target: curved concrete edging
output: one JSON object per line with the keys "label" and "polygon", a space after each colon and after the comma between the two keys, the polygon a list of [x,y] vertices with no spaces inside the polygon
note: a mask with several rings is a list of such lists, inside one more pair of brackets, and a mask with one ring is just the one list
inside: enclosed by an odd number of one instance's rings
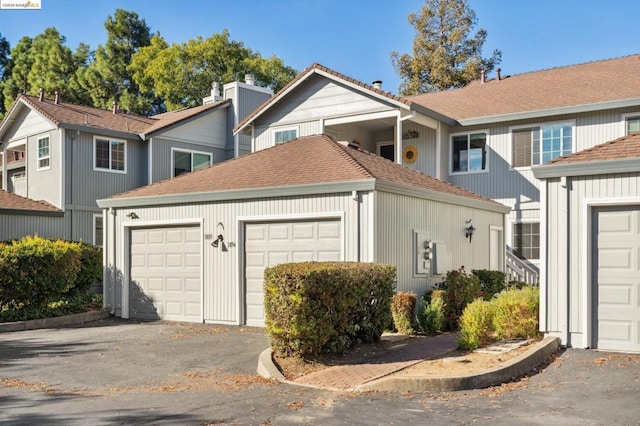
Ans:
{"label": "curved concrete edging", "polygon": [[522,376],[543,364],[548,357],[559,350],[561,341],[557,338],[549,337],[536,344],[530,349],[501,366],[495,368],[482,373],[451,377],[444,376],[440,377],[399,377],[391,375],[357,386],[354,390],[363,391],[368,390],[413,392],[426,391],[451,391],[486,388],[508,382]]}
{"label": "curved concrete edging", "polygon": [[48,328],[56,328],[66,325],[70,325],[99,320],[107,318],[110,316],[109,309],[101,309],[99,310],[56,317],[14,322],[0,323],[0,333],[7,332],[21,331]]}

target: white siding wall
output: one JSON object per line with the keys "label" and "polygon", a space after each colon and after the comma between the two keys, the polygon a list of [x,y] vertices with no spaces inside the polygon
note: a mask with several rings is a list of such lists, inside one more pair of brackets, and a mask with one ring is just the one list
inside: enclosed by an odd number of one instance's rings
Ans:
{"label": "white siding wall", "polygon": [[[224,323],[237,323],[240,317],[242,275],[243,241],[239,217],[254,217],[263,221],[269,217],[280,217],[284,219],[304,215],[310,218],[319,213],[339,213],[344,216],[344,260],[354,260],[371,261],[371,250],[367,247],[358,247],[357,241],[359,232],[365,244],[369,244],[371,240],[370,212],[371,194],[360,194],[361,200],[360,206],[353,198],[351,193],[320,196],[289,197],[201,204],[179,205],[160,207],[138,207],[122,209],[117,212],[116,235],[118,252],[114,258],[112,251],[107,248],[107,265],[126,275],[128,271],[122,270],[125,257],[127,253],[123,240],[125,223],[165,223],[178,220],[193,219],[203,222],[203,234],[217,235],[223,233],[228,250],[227,252],[212,247],[209,240],[205,240],[203,250],[204,278],[204,321]],[[113,284],[107,282],[105,293],[107,297],[107,303],[112,303]],[[133,210],[141,218],[133,222],[125,215]],[[223,223],[224,229],[220,228],[217,223]],[[116,287],[116,293],[120,295],[120,289]],[[236,243],[235,247],[231,247],[230,242]],[[361,221],[359,230],[358,223],[359,217]],[[120,308],[118,301],[117,314]]]}
{"label": "white siding wall", "polygon": [[547,248],[547,260],[546,332],[562,337],[566,336],[570,345],[577,347],[587,347],[592,343],[585,341],[584,335],[587,325],[584,320],[588,313],[584,310],[592,308],[586,304],[585,288],[590,288],[589,271],[591,264],[590,255],[585,256],[585,247],[589,247],[590,237],[590,212],[586,214],[586,204],[603,202],[636,204],[640,198],[640,175],[634,173],[567,178],[566,189],[562,185],[560,179],[549,179],[547,188]]}
{"label": "white siding wall", "polygon": [[[26,197],[36,200],[45,200],[59,208],[62,208],[61,202],[62,182],[62,153],[60,137],[61,130],[53,130],[27,137],[26,171],[27,169],[27,192]],[[42,170],[38,170],[38,139],[49,136],[50,158],[50,166]]]}
{"label": "white siding wall", "polygon": [[[433,284],[442,280],[441,276],[430,279],[414,276],[414,251],[413,230],[429,232],[432,241],[443,243],[452,254],[452,270],[464,266],[469,273],[472,269],[489,269],[489,252],[490,226],[503,226],[503,214],[407,196],[383,192],[376,192],[376,217],[375,222],[376,236],[375,261],[395,264],[398,269],[398,291],[413,291],[420,296]],[[476,230],[471,242],[464,236],[467,219],[472,219]]]}
{"label": "white siding wall", "polygon": [[25,108],[19,113],[15,122],[7,132],[4,137],[3,141],[8,142],[26,137],[32,135],[54,130],[55,126],[51,123],[43,118],[41,115],[29,108]]}

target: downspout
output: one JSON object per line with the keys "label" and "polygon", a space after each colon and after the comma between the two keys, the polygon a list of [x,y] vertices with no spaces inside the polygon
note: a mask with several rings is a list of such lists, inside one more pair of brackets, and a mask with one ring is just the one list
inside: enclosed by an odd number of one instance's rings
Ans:
{"label": "downspout", "polygon": [[111,276],[112,290],[112,308],[110,312],[111,315],[115,315],[116,307],[117,306],[116,299],[117,292],[116,283],[116,263],[115,259],[116,255],[116,247],[115,242],[116,238],[115,231],[115,221],[116,213],[111,206],[109,209],[108,220],[107,233],[108,235],[107,242],[109,249],[111,262],[109,267],[109,271]]}

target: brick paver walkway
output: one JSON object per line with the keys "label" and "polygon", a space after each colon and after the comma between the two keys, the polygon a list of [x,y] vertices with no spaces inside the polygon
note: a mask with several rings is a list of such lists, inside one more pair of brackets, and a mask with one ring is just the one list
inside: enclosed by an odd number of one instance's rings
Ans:
{"label": "brick paver walkway", "polygon": [[348,390],[370,381],[380,378],[427,359],[431,359],[457,348],[458,334],[447,334],[434,337],[414,337],[401,341],[385,352],[363,359],[361,364],[343,365],[327,368],[296,379],[295,382],[299,384],[336,390]]}

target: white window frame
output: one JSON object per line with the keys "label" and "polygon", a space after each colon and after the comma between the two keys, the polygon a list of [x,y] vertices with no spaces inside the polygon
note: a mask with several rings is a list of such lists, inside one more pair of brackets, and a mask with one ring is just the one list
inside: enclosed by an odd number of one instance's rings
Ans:
{"label": "white window frame", "polygon": [[519,224],[533,224],[537,223],[539,226],[539,248],[538,246],[539,254],[539,258],[526,258],[526,262],[527,261],[533,264],[538,264],[542,255],[542,231],[543,233],[542,220],[540,219],[533,219],[525,219],[515,220],[511,221],[511,238],[510,242],[513,251],[516,256],[515,237],[515,226]]}
{"label": "white window frame", "polygon": [[[36,146],[37,152],[37,171],[49,170],[51,167],[51,139],[49,135],[43,136],[37,138]],[[40,141],[45,139],[49,140],[48,141],[48,155],[40,157]],[[48,160],[48,166],[40,166],[42,160]]]}
{"label": "white window frame", "polygon": [[[99,136],[93,135],[93,170],[96,171],[113,173],[126,174],[127,172],[127,159],[128,157],[127,140],[108,137],[103,136]],[[98,138],[100,140],[105,140],[109,141],[110,146],[109,153],[109,168],[97,167],[97,147],[96,147]],[[124,147],[124,169],[120,170],[112,169],[112,158],[111,143],[116,142],[123,143]]]}
{"label": "white window frame", "polygon": [[[490,134],[488,129],[479,129],[475,130],[453,133],[449,134],[449,154],[448,165],[449,175],[467,175],[485,173],[489,173],[490,166],[489,155],[489,144]],[[467,143],[469,143],[469,138],[471,134],[479,134],[484,132],[485,136],[485,148],[486,154],[485,169],[480,170],[454,171],[453,168],[453,138],[457,136],[467,136]]]}
{"label": "white window frame", "polygon": [[[102,247],[104,246],[104,219],[102,214],[94,214],[93,217],[93,230],[92,228],[93,236],[93,244],[97,246]],[[98,219],[102,219],[102,235],[99,236],[103,239],[101,246],[97,244],[97,237],[98,235],[96,231],[97,226],[96,225]]]}
{"label": "white window frame", "polygon": [[532,166],[537,166],[533,164],[533,158],[531,158],[531,165],[527,166],[515,167],[513,165],[513,131],[518,130],[540,128],[540,143],[542,147],[542,127],[546,126],[563,125],[570,125],[572,128],[572,140],[571,153],[575,153],[576,151],[577,129],[575,120],[564,120],[562,121],[535,123],[511,126],[509,128],[508,155],[507,159],[509,166],[509,170],[514,171],[530,170]]}
{"label": "white window frame", "polygon": [[628,135],[627,130],[627,121],[630,119],[635,118],[639,118],[640,120],[640,111],[637,112],[627,113],[621,115],[621,121],[622,127],[621,136],[626,136]]}
{"label": "white window frame", "polygon": [[213,153],[209,152],[194,150],[179,148],[171,147],[171,178],[177,177],[175,175],[175,152],[187,153],[191,154],[191,171],[186,173],[193,173],[193,154],[196,154],[209,156],[209,166],[213,165]]}
{"label": "white window frame", "polygon": [[[274,146],[279,144],[284,143],[297,138],[299,137],[299,130],[298,126],[294,126],[292,127],[274,128],[273,133],[272,141]],[[283,132],[287,132],[289,131],[295,131],[295,137],[286,141],[276,142],[276,135]]]}
{"label": "white window frame", "polygon": [[381,148],[385,146],[393,146],[394,148],[394,159],[390,161],[396,161],[395,157],[396,153],[395,146],[395,142],[393,141],[382,141],[376,143],[376,147],[377,155],[381,157]]}

